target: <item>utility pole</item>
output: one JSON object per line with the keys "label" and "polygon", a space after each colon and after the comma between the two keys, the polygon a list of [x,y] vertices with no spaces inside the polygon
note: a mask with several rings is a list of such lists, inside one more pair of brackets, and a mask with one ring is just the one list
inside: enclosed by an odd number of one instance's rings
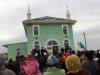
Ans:
{"label": "utility pole", "polygon": [[83,32],[84,38],[85,48],[87,52],[87,43],[86,36],[85,32]]}

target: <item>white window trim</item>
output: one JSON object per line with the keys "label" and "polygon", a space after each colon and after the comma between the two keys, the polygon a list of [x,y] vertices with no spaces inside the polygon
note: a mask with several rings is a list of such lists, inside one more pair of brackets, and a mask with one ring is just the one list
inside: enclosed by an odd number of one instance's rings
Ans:
{"label": "white window trim", "polygon": [[40,51],[41,49],[41,42],[39,41],[37,40],[33,42],[33,50],[35,47],[35,42],[37,42],[38,41],[40,46]]}
{"label": "white window trim", "polygon": [[[62,25],[62,35],[69,35],[69,30],[68,25]],[[63,27],[66,26],[67,28],[67,34],[63,34]]]}
{"label": "white window trim", "polygon": [[[52,40],[56,41],[58,44],[59,45],[52,45],[54,46],[58,46],[59,48],[60,44],[57,39],[51,38],[47,40],[45,44],[45,46],[46,50],[48,46],[47,45],[48,42]],[[59,49],[60,51],[60,48]]]}
{"label": "white window trim", "polygon": [[[40,36],[40,25],[34,25],[32,26],[33,36]],[[38,28],[39,35],[34,35],[34,29],[35,27],[39,27]]]}
{"label": "white window trim", "polygon": [[56,41],[56,42],[59,44],[55,46],[60,46],[60,44],[57,39],[56,39],[51,38],[47,40],[45,44],[45,48],[47,44],[47,43],[52,40]]}
{"label": "white window trim", "polygon": [[[69,39],[64,39],[63,44],[63,47],[65,42],[64,41],[67,40],[68,40],[69,46],[70,47],[71,46],[70,41]],[[64,48],[65,48],[65,47],[64,46]]]}

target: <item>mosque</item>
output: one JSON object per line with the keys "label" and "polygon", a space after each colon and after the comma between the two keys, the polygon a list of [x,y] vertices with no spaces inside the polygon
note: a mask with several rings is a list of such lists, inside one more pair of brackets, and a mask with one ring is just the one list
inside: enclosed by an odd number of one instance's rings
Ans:
{"label": "mosque", "polygon": [[65,48],[66,46],[70,46],[73,50],[75,49],[74,44],[73,30],[72,27],[76,22],[76,20],[72,20],[70,16],[70,14],[68,8],[67,9],[66,18],[60,18],[48,16],[41,17],[32,19],[31,17],[31,13],[29,5],[28,7],[27,18],[28,19],[23,21],[23,25],[27,39],[27,42],[16,43],[4,45],[7,47],[8,47],[8,56],[11,58],[13,58],[19,53],[23,55],[27,55],[31,53],[32,49],[34,49],[34,48],[38,50],[42,48],[42,47],[45,48],[47,49],[45,50],[51,49],[56,52],[62,52],[60,50],[62,49],[60,48]]}

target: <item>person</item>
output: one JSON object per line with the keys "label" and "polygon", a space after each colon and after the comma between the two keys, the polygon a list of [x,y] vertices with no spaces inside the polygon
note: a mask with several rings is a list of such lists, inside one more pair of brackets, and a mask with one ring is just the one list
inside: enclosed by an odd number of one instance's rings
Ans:
{"label": "person", "polygon": [[57,67],[61,69],[64,69],[66,72],[67,74],[67,70],[65,64],[65,60],[62,54],[59,54],[58,61],[58,66]]}
{"label": "person", "polygon": [[5,65],[5,61],[3,57],[2,59],[0,56],[0,75],[17,75],[11,70],[7,69]]}
{"label": "person", "polygon": [[32,49],[31,54],[35,56],[40,56],[40,50],[38,50],[35,48],[36,49]]}
{"label": "person", "polygon": [[40,67],[39,68],[42,73],[43,73],[44,70],[46,66],[47,59],[45,55],[43,56],[44,55],[40,55],[39,59],[38,63],[39,62]]}
{"label": "person", "polygon": [[35,57],[34,57],[31,55],[27,56],[29,57],[23,57],[22,61],[21,59],[20,67],[21,71],[20,71],[19,75],[42,75],[39,69],[39,64]]}
{"label": "person", "polygon": [[41,52],[41,54],[39,55],[44,56],[44,52],[45,53],[47,54],[47,50],[42,47],[41,48],[40,54]]}
{"label": "person", "polygon": [[71,50],[67,50],[65,54],[64,55],[65,58],[71,55]]}
{"label": "person", "polygon": [[97,50],[96,56],[98,59],[98,63],[100,66],[100,50]]}
{"label": "person", "polygon": [[61,48],[61,54],[64,55],[65,51],[65,49],[63,48]]}
{"label": "person", "polygon": [[7,64],[8,69],[13,70],[11,71],[15,71],[15,67],[14,63],[15,63],[11,57],[8,62],[8,66]]}
{"label": "person", "polygon": [[79,57],[73,54],[71,55],[66,58],[65,59],[65,63],[67,70],[68,70],[67,75],[91,75],[91,73],[85,69],[84,70],[81,66],[81,63]]}
{"label": "person", "polygon": [[64,69],[65,67],[65,60],[62,54],[59,54],[58,61],[58,67]]}
{"label": "person", "polygon": [[87,58],[86,58],[84,53],[81,53],[83,54],[79,57],[82,65],[83,64],[87,61]]}
{"label": "person", "polygon": [[85,55],[87,59],[87,60],[83,65],[82,63],[82,67],[90,71],[92,75],[100,75],[100,66],[97,64],[98,63],[93,60],[93,53],[95,52],[91,51],[87,51],[86,50]]}
{"label": "person", "polygon": [[22,55],[20,56],[16,56],[16,60],[14,62],[14,69],[13,70],[16,74],[17,75],[18,75],[21,70],[20,69],[20,64],[21,58],[24,56]]}
{"label": "person", "polygon": [[63,69],[59,69],[57,68],[58,60],[56,56],[54,54],[53,56],[53,51],[51,50],[48,52],[49,56],[47,60],[48,67],[47,70],[42,74],[45,75],[66,75],[65,70]]}

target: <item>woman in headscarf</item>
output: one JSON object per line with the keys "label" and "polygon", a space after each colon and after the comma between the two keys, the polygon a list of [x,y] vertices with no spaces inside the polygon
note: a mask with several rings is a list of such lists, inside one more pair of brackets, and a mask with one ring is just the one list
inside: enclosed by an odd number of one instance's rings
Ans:
{"label": "woman in headscarf", "polygon": [[28,57],[24,57],[21,62],[20,67],[21,70],[20,75],[42,75],[39,69],[39,64],[37,60],[35,59],[36,58],[30,55]]}
{"label": "woman in headscarf", "polygon": [[47,64],[48,66],[47,70],[42,74],[45,75],[66,75],[65,71],[66,70],[62,69],[57,68],[58,62],[58,60],[56,56],[54,54],[53,56],[53,51],[51,50],[48,51],[49,56],[47,60]]}
{"label": "woman in headscarf", "polygon": [[68,75],[91,75],[91,73],[90,72],[86,70],[81,68],[81,63],[79,58],[78,57],[78,56],[71,54],[73,55],[68,56],[65,60],[66,67],[68,71],[67,74]]}

